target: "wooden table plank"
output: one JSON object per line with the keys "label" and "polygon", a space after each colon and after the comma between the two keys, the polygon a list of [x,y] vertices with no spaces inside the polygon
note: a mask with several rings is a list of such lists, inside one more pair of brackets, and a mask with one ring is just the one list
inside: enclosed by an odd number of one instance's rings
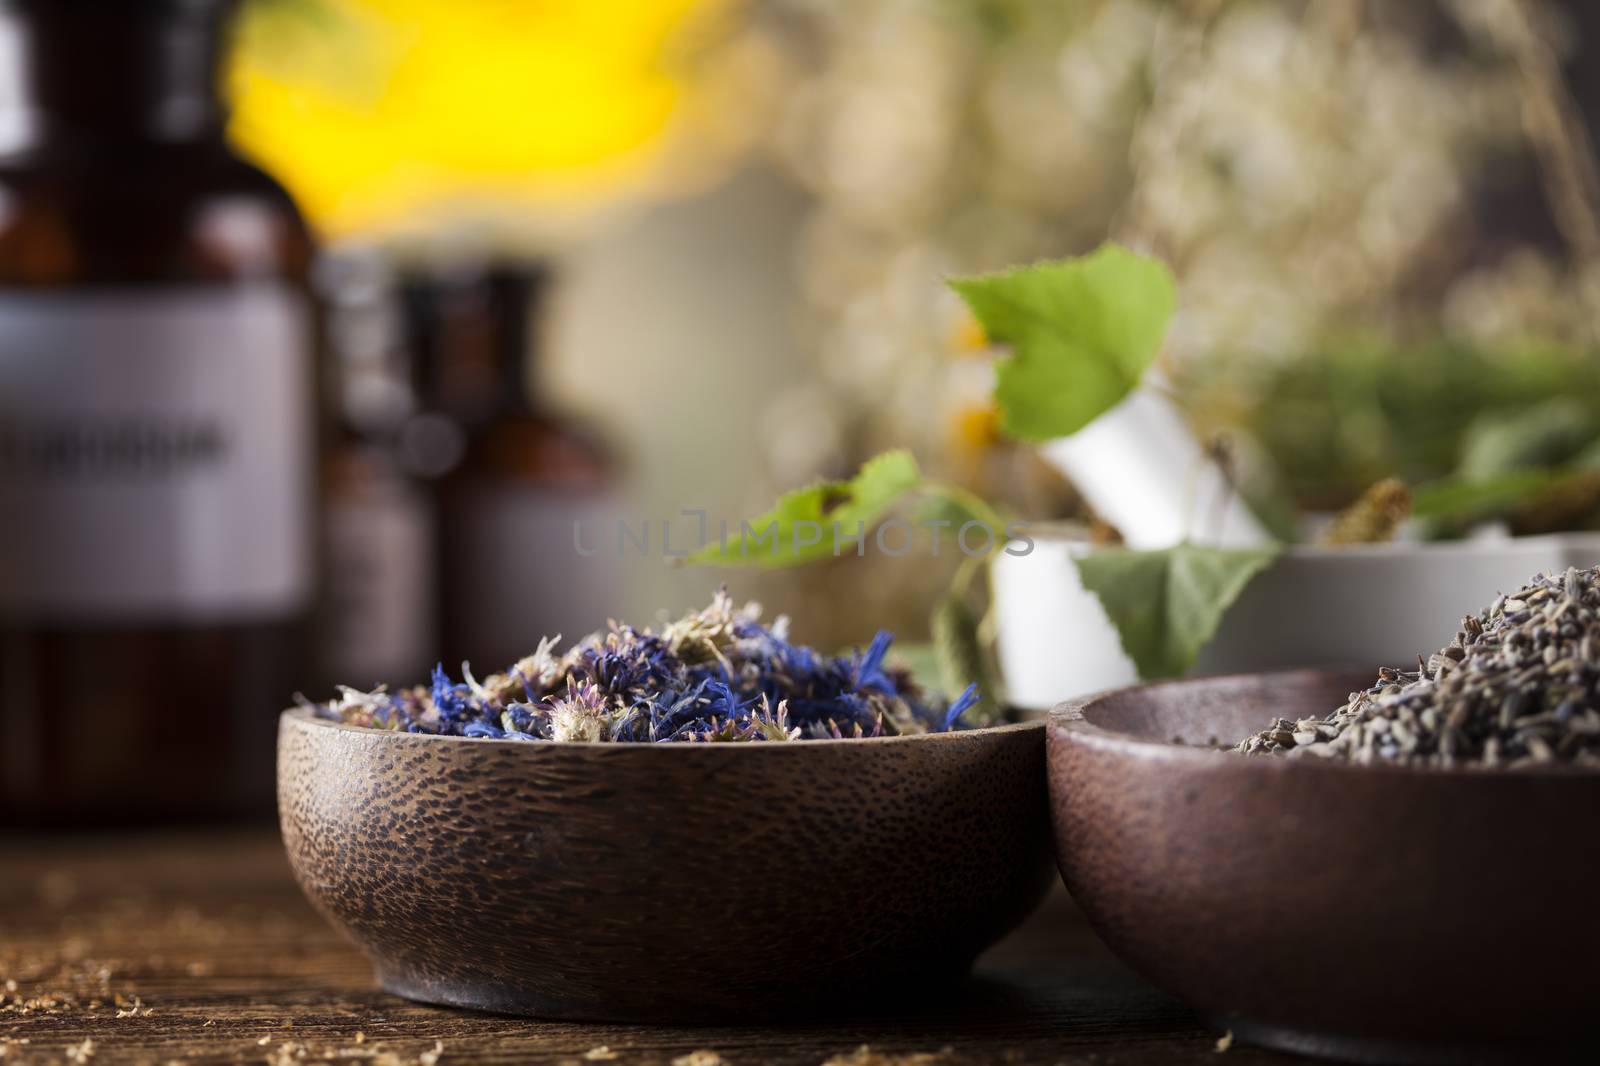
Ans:
{"label": "wooden table plank", "polygon": [[[1207,1031],[1181,1006],[1133,977],[1099,945],[1063,893],[1056,893],[1038,915],[980,962],[978,975],[957,1004],[891,1014],[758,1027],[681,1028],[544,1022],[414,1004],[378,991],[362,956],[322,922],[294,886],[274,834],[260,831],[161,836],[0,838],[0,1064],[63,1062],[86,1051],[88,1063],[245,1062],[499,1063],[748,1064],[815,1066],[827,1062],[883,1064],[1217,1063],[1216,1034]],[[1228,1066],[1295,1060],[1238,1046],[1225,1056]]]}

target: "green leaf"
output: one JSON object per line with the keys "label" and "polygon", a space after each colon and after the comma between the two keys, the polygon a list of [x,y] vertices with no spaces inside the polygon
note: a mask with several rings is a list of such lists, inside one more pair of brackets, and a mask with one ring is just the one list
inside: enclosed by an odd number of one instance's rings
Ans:
{"label": "green leaf", "polygon": [[1595,441],[1600,429],[1600,419],[1590,403],[1576,397],[1562,396],[1511,413],[1497,413],[1481,416],[1472,423],[1463,446],[1462,458],[1455,474],[1466,480],[1479,482],[1518,470],[1559,467],[1571,461]]}
{"label": "green leaf", "polygon": [[1558,487],[1574,475],[1574,470],[1525,467],[1482,478],[1450,477],[1420,486],[1414,490],[1413,513],[1418,519],[1434,522],[1457,523],[1479,520],[1504,513],[1533,500]]}
{"label": "green leaf", "polygon": [[1224,613],[1255,575],[1267,567],[1282,550],[1278,545],[1247,549],[1228,549],[1183,544],[1156,552],[1113,549],[1094,551],[1075,560],[1082,585],[1096,594],[1117,630],[1123,647],[1144,679],[1180,676],[1192,666],[1200,649],[1211,639]]}
{"label": "green leaf", "polygon": [[921,527],[943,522],[945,540],[951,537],[964,524],[970,521],[986,521],[986,517],[975,512],[966,500],[939,491],[929,490],[924,495],[912,514],[912,520]]}
{"label": "green leaf", "polygon": [[1124,399],[1134,389],[1158,353],[1176,302],[1175,287],[1168,269],[1160,262],[1109,243],[1088,256],[1036,264],[999,273],[954,279],[948,283],[965,301],[992,341],[1012,345],[1012,355],[998,366],[995,393],[1006,434],[1022,440],[1043,441],[1073,434]]}
{"label": "green leaf", "polygon": [[784,494],[769,512],[743,524],[741,530],[720,543],[708,545],[687,557],[690,564],[751,565],[774,568],[795,566],[840,554],[854,554],[858,528],[869,530],[890,507],[922,484],[922,476],[913,456],[903,449],[883,453],[864,463],[855,477],[847,481],[821,482]]}

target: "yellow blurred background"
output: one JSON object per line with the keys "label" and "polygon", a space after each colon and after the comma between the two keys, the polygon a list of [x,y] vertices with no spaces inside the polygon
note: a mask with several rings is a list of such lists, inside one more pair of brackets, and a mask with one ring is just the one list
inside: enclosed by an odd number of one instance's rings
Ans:
{"label": "yellow blurred background", "polygon": [[637,194],[691,189],[713,177],[749,138],[752,95],[761,77],[748,39],[735,36],[733,0],[483,0],[444,4],[422,0],[268,0],[250,10],[232,73],[235,139],[289,186],[318,227],[330,238],[415,232],[453,222],[564,230],[585,213]]}

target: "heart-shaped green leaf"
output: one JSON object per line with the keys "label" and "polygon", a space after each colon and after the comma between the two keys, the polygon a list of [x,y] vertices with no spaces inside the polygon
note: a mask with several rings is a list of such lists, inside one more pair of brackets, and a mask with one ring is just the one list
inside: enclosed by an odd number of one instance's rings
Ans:
{"label": "heart-shaped green leaf", "polygon": [[1012,346],[1011,355],[998,366],[995,392],[1005,432],[1016,438],[1039,442],[1073,434],[1117,404],[1134,389],[1158,353],[1176,304],[1175,284],[1163,263],[1109,243],[1088,256],[1042,263],[991,274],[952,279],[949,284],[961,296],[992,341]]}
{"label": "heart-shaped green leaf", "polygon": [[1255,575],[1267,567],[1282,550],[1278,545],[1246,549],[1230,549],[1181,544],[1173,548],[1151,551],[1107,549],[1092,552],[1075,559],[1082,585],[1096,594],[1119,633],[1122,645],[1144,679],[1181,676],[1192,666],[1200,649],[1211,639],[1224,613]]}
{"label": "heart-shaped green leaf", "polygon": [[907,451],[896,450],[878,455],[861,466],[856,476],[847,481],[824,481],[784,494],[769,512],[742,524],[741,530],[721,543],[708,545],[688,557],[690,563],[713,565],[750,565],[771,568],[792,567],[838,554],[855,553],[855,541],[900,499],[923,483],[915,458]]}

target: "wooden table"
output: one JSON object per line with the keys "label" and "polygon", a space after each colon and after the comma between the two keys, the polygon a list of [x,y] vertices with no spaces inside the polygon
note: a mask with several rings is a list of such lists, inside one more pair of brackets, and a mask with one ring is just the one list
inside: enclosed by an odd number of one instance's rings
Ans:
{"label": "wooden table", "polygon": [[1219,1057],[1217,1039],[1180,1005],[1136,979],[1099,946],[1063,892],[983,960],[962,1007],[844,1022],[818,1021],[777,1027],[678,1028],[545,1022],[419,1005],[379,992],[361,955],[327,927],[302,898],[270,830],[163,836],[0,838],[0,1066],[24,1063],[310,1062],[339,1061],[374,1064],[491,1062],[706,1066],[764,1063],[853,1066],[1061,1063],[1225,1063],[1230,1066],[1298,1060],[1238,1046]]}

